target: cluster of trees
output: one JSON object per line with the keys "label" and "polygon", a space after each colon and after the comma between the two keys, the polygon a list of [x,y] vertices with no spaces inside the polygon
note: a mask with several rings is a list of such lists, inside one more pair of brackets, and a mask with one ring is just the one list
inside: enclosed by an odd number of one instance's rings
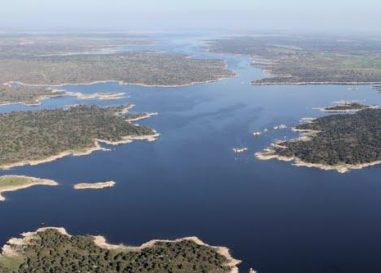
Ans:
{"label": "cluster of trees", "polygon": [[98,273],[118,273],[120,272],[131,273],[137,272],[142,273],[189,273],[194,272],[207,273],[220,273],[229,272],[230,268],[225,266],[226,258],[221,255],[214,249],[210,247],[199,245],[192,241],[170,242],[158,242],[154,246],[141,249],[128,251],[124,250],[110,250],[101,248],[94,244],[93,239],[88,236],[70,236],[64,235],[55,230],[46,230],[48,231],[39,232],[37,237],[32,244],[26,245],[22,251],[23,261],[16,266],[11,273],[46,273],[50,272],[59,273],[87,272]]}
{"label": "cluster of trees", "polygon": [[95,139],[111,141],[119,141],[128,136],[154,135],[154,130],[145,126],[140,126],[132,124],[126,121],[130,116],[119,114],[125,106],[104,108],[96,106],[77,106],[66,109],[62,109],[35,111],[13,112],[0,115],[0,164],[6,164],[29,160],[38,160],[67,151],[79,151],[94,146]]}
{"label": "cluster of trees", "polygon": [[347,164],[355,164],[368,163],[381,160],[381,109],[366,109],[353,114],[347,115],[343,114],[337,115],[332,115],[316,119],[311,123],[302,124],[296,128],[306,130],[315,130],[319,132],[308,141],[288,141],[281,143],[285,148],[275,148],[276,154],[284,156],[295,156],[306,162],[333,165],[344,163]]}

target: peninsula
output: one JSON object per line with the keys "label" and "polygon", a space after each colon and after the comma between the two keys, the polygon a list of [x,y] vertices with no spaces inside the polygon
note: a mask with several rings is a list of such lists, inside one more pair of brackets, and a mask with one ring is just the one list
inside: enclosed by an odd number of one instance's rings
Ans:
{"label": "peninsula", "polygon": [[132,247],[121,245],[109,245],[102,236],[91,236],[69,235],[64,228],[43,228],[33,232],[24,233],[21,238],[13,238],[6,243],[0,256],[0,273],[61,272],[61,273],[86,272],[102,273],[137,272],[146,273],[150,272],[163,273],[172,272],[181,273],[198,272],[221,273],[237,273],[239,261],[232,258],[227,247],[215,247],[207,245],[197,238],[192,237],[175,240],[157,240],[146,243],[138,247]]}
{"label": "peninsula", "polygon": [[52,180],[37,178],[24,176],[14,175],[7,175],[5,176],[0,176],[0,202],[6,200],[4,196],[3,197],[3,193],[16,191],[28,188],[35,186],[56,186],[59,184],[58,183]]}
{"label": "peninsula", "polygon": [[136,114],[131,116],[128,112],[132,105],[129,106],[123,106],[104,108],[96,106],[76,106],[65,109],[61,109],[34,111],[25,111],[0,114],[0,150],[2,151],[0,155],[0,168],[5,169],[29,164],[34,165],[54,160],[69,155],[85,155],[101,149],[100,143],[105,143],[111,145],[116,145],[130,142],[134,140],[142,140],[153,141],[159,136],[154,130],[145,126],[136,125],[128,121],[131,117],[136,118]]}
{"label": "peninsula", "polygon": [[87,183],[79,183],[74,185],[74,189],[77,190],[85,190],[89,189],[96,190],[101,189],[114,187],[116,183],[117,182],[111,181],[107,181],[105,182]]}
{"label": "peninsula", "polygon": [[314,167],[326,170],[335,170],[342,173],[346,172],[352,169],[359,169],[374,165],[381,164],[381,109],[365,109],[352,114],[339,114],[318,118],[310,122],[297,126],[295,130],[302,133],[301,137],[293,140],[277,142],[264,151],[256,154],[257,158],[264,160],[275,159],[286,161],[292,161],[298,166]]}

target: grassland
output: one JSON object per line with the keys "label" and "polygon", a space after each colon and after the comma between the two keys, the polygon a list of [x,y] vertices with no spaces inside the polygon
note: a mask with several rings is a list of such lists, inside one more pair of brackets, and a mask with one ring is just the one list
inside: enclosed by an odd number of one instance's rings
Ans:
{"label": "grassland", "polygon": [[50,180],[24,176],[13,175],[10,175],[6,176],[0,176],[0,202],[6,200],[4,196],[3,197],[3,193],[21,190],[24,189],[35,186],[54,186],[59,185],[54,181]]}
{"label": "grassland", "polygon": [[238,272],[236,266],[239,262],[230,257],[227,249],[208,246],[196,238],[186,238],[173,241],[153,241],[138,247],[113,246],[104,243],[104,239],[99,237],[85,236],[71,236],[63,229],[48,228],[41,229],[36,232],[23,234],[23,238],[10,240],[3,250],[0,260],[0,273],[58,272],[62,273],[85,272],[100,273],[137,272],[144,273],[148,272],[155,273],[187,273],[194,272],[217,273]]}
{"label": "grassland", "polygon": [[288,36],[258,36],[256,37],[235,37],[211,41],[208,49],[218,52],[238,54],[246,54],[253,57],[253,65],[265,69],[269,76],[263,79],[252,81],[256,85],[279,84],[351,84],[374,83],[381,82],[381,40],[377,38],[360,38],[336,37]]}
{"label": "grassland", "polygon": [[157,135],[155,131],[145,126],[138,126],[128,121],[131,117],[136,118],[136,115],[131,115],[127,113],[125,106],[105,108],[94,106],[78,106],[65,109],[34,111],[13,112],[0,115],[0,168],[6,168],[28,164],[37,164],[53,160],[68,155],[81,155],[90,153],[96,150],[102,149],[99,143],[103,142],[109,144],[114,145],[131,142],[133,140],[154,140]]}
{"label": "grassland", "polygon": [[310,167],[315,167],[327,170],[336,170],[340,172],[345,172],[351,169],[360,169],[369,166],[381,164],[381,109],[365,109],[352,114],[339,114],[318,118],[309,123],[305,123],[296,127],[296,130],[302,132],[302,136],[298,139],[279,142],[273,145],[262,153],[257,153],[257,157],[261,159],[277,159],[287,161],[294,161],[296,165]]}

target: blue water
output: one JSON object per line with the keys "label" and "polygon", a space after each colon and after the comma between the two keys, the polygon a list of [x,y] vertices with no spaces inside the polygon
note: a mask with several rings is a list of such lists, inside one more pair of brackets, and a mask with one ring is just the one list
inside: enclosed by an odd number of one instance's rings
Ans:
{"label": "blue water", "polygon": [[[296,136],[289,130],[271,130],[273,126],[284,123],[291,127],[297,125],[302,117],[316,117],[323,114],[312,108],[325,106],[337,100],[359,100],[366,103],[381,105],[381,96],[368,86],[360,86],[356,91],[344,86],[250,86],[250,80],[264,76],[261,71],[250,66],[248,57],[206,53],[187,37],[171,38],[170,42],[163,38],[160,44],[153,46],[163,51],[183,53],[205,58],[223,58],[231,69],[239,73],[237,77],[217,82],[178,88],[150,88],[112,83],[99,84],[88,86],[66,86],[68,90],[87,93],[100,92],[127,92],[128,98],[112,101],[84,100],[69,97],[46,100],[39,108],[16,105],[0,107],[0,111],[52,108],[75,104],[98,104],[104,106],[117,105],[133,102],[136,106],[133,111],[159,112],[158,116],[139,122],[156,129],[162,136],[155,143],[141,142],[112,147],[110,152],[99,151],[88,156],[67,158],[36,166],[28,166],[0,172],[0,174],[21,174],[54,179],[60,183],[60,187],[38,187],[7,194],[7,201],[0,204],[0,244],[24,231],[30,231],[42,226],[63,226],[75,234],[102,234],[115,243],[139,244],[155,238],[175,238],[196,235],[209,244],[228,246],[232,251],[233,256],[242,260],[242,273],[252,266],[262,273],[381,272],[381,217],[381,168],[376,166],[342,175],[332,171],[295,167],[286,162],[256,160],[254,153],[261,150],[277,139]],[[94,182],[114,179],[117,183],[115,188],[99,191],[74,191],[71,186],[78,182]],[[238,146],[248,146],[249,152],[235,155],[231,149]],[[270,129],[268,133],[256,138],[251,135],[254,130]]]}

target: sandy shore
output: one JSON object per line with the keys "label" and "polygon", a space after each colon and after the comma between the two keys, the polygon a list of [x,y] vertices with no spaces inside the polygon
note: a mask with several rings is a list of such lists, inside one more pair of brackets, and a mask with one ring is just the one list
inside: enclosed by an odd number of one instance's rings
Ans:
{"label": "sandy shore", "polygon": [[25,232],[21,234],[21,238],[12,238],[9,240],[7,242],[2,248],[1,254],[0,257],[2,256],[7,257],[15,257],[19,256],[23,246],[27,245],[34,239],[38,232],[42,232],[51,229],[57,230],[59,232],[64,235],[71,237],[64,228],[60,227],[61,228],[55,227],[43,227],[45,228],[40,228],[33,232]]}
{"label": "sandy shore", "polygon": [[[238,273],[238,265],[241,261],[233,258],[230,253],[229,249],[225,247],[219,247],[211,246],[206,244],[197,237],[187,237],[174,240],[152,240],[139,246],[127,246],[122,244],[118,245],[108,244],[104,236],[92,236],[94,239],[94,243],[99,247],[106,249],[110,249],[122,251],[139,251],[143,249],[153,247],[156,243],[161,242],[173,242],[192,241],[197,244],[215,249],[218,253],[226,258],[227,262],[225,265],[232,268],[230,273]],[[65,228],[59,227],[45,227],[37,229],[35,232],[26,232],[21,234],[21,238],[12,238],[3,246],[1,255],[5,257],[15,257],[19,256],[23,246],[28,244],[34,239],[38,232],[42,232],[51,229],[55,230],[66,236],[72,236],[67,232]]]}
{"label": "sandy shore", "polygon": [[118,245],[109,244],[103,236],[93,236],[95,244],[101,248],[117,250],[126,251],[139,251],[143,249],[153,247],[156,243],[161,242],[174,242],[191,241],[197,244],[215,249],[218,253],[226,258],[227,262],[225,265],[232,268],[230,273],[238,273],[238,265],[241,261],[233,258],[230,253],[229,249],[225,247],[221,247],[211,246],[207,244],[202,241],[197,237],[187,237],[174,240],[152,240],[143,244],[139,246],[127,246],[122,244]]}
{"label": "sandy shore", "polygon": [[[172,88],[187,87],[199,84],[203,84],[215,82],[227,79],[236,76],[236,72],[230,71],[232,75],[227,75],[222,77],[218,77],[214,79],[210,80],[200,81],[195,81],[187,83],[181,84],[149,84],[138,82],[128,82],[117,80],[109,79],[111,80],[105,80],[86,82],[78,82],[55,84],[36,84],[26,83],[15,81],[10,81],[3,84],[9,85],[16,84],[24,86],[43,87],[63,87],[69,85],[82,85],[86,86],[91,85],[107,83],[117,83],[120,85],[129,85],[145,87],[150,88]],[[227,68],[226,65],[225,63],[225,68]]]}
{"label": "sandy shore", "polygon": [[144,141],[152,142],[156,140],[161,135],[154,131],[154,134],[150,135],[136,136],[128,136],[124,137],[119,141],[112,141],[97,139],[94,140],[94,146],[85,149],[74,151],[72,150],[64,151],[56,155],[51,156],[46,158],[35,160],[27,160],[8,164],[4,164],[0,165],[0,169],[6,170],[11,168],[29,165],[33,166],[54,161],[68,156],[83,156],[88,155],[96,151],[109,151],[109,149],[103,147],[99,144],[102,143],[110,145],[114,145],[127,144],[137,140]]}
{"label": "sandy shore", "polygon": [[73,188],[76,190],[84,190],[88,189],[97,190],[101,189],[114,187],[116,183],[115,181],[107,181],[105,182],[87,183],[79,183],[74,185]]}
{"label": "sandy shore", "polygon": [[131,109],[135,107],[135,104],[129,103],[131,104],[129,104],[120,111],[121,112],[115,113],[118,115],[123,115],[128,114]]}
{"label": "sandy shore", "polygon": [[12,185],[2,186],[1,183],[1,179],[0,182],[0,202],[6,200],[4,196],[2,195],[3,193],[16,191],[28,188],[35,186],[57,186],[58,184],[57,182],[52,180],[46,179],[37,178],[18,175],[7,175],[5,176],[1,176],[0,178],[24,178],[30,180],[26,183],[21,185]]}
{"label": "sandy shore", "polygon": [[141,120],[143,120],[149,118],[153,116],[155,116],[159,114],[158,112],[154,112],[152,113],[144,113],[139,116],[135,118],[131,118],[126,120],[128,122],[135,122]]}

